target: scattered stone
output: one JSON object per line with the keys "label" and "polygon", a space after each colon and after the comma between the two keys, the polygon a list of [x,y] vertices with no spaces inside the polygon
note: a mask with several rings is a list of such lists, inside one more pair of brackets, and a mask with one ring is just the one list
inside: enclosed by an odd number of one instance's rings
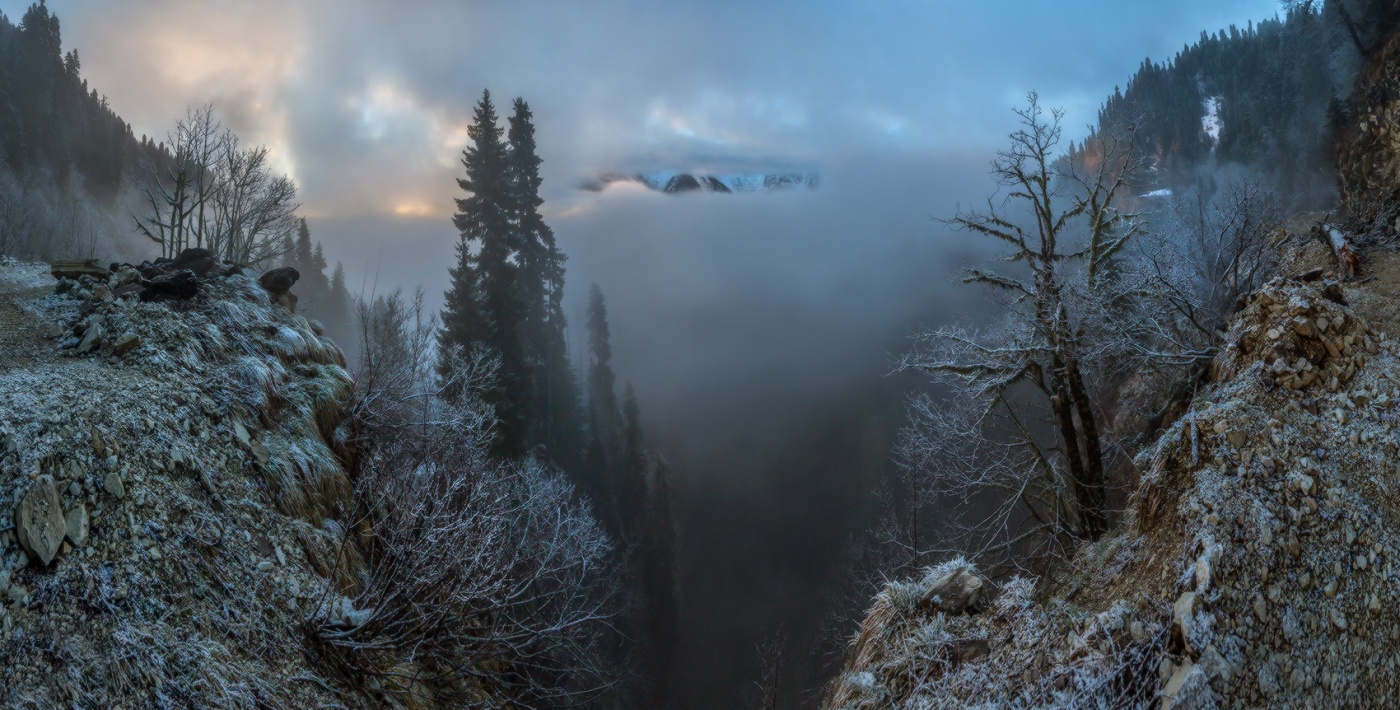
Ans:
{"label": "scattered stone", "polygon": [[81,546],[85,544],[89,530],[89,518],[86,506],[82,503],[78,503],[66,516],[66,538],[76,546]]}
{"label": "scattered stone", "polygon": [[233,424],[233,428],[235,436],[241,444],[248,445],[250,442],[250,434],[241,422],[235,421]]}
{"label": "scattered stone", "polygon": [[30,486],[18,505],[15,515],[15,523],[19,544],[29,556],[40,561],[43,566],[49,565],[57,554],[65,533],[66,523],[62,511],[60,499],[52,478],[46,476],[38,479]]}
{"label": "scattered stone", "polygon": [[87,328],[82,339],[77,348],[78,353],[88,353],[100,346],[104,335],[104,330],[100,322],[96,322]]}
{"label": "scattered stone", "polygon": [[1171,632],[1171,639],[1174,646],[1181,649],[1183,653],[1191,654],[1193,650],[1190,644],[1190,639],[1194,632],[1194,614],[1201,604],[1196,592],[1183,592],[1173,605],[1173,616]]}
{"label": "scattered stone", "polygon": [[119,356],[133,350],[141,345],[141,341],[140,337],[134,334],[128,333],[115,342],[112,349],[113,354]]}
{"label": "scattered stone", "polygon": [[125,488],[122,480],[118,473],[114,471],[107,474],[104,480],[104,489],[111,495],[119,500],[125,497]]}

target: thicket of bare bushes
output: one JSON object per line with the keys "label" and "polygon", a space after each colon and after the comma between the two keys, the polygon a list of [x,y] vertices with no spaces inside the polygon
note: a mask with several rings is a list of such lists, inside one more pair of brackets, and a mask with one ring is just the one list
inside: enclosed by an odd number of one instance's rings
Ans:
{"label": "thicket of bare bushes", "polygon": [[[612,614],[610,542],[563,476],[533,459],[501,463],[487,455],[495,418],[479,394],[490,385],[496,364],[488,358],[460,354],[448,382],[435,379],[431,358],[435,320],[426,314],[421,293],[410,302],[397,293],[358,305],[363,356],[345,449],[353,453],[357,503],[363,519],[344,544],[359,544],[366,563],[356,587],[343,597],[332,588],[305,624],[312,640],[343,678],[373,692],[409,695],[427,694],[453,704],[490,705],[502,696],[523,707],[577,705],[599,696],[614,680],[597,647]],[[438,395],[443,389],[460,393],[452,402]]]}

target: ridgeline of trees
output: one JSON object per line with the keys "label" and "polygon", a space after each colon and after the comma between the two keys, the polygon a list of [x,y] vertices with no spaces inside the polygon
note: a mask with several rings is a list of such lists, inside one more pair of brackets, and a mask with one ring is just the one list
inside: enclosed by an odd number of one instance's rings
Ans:
{"label": "ridgeline of trees", "polygon": [[[1099,112],[1098,124],[1084,144],[1069,147],[1072,159],[1091,149],[1100,134],[1119,135],[1131,127],[1135,143],[1152,162],[1157,187],[1180,188],[1208,179],[1215,166],[1244,165],[1259,173],[1285,203],[1299,207],[1326,208],[1336,199],[1332,149],[1336,135],[1351,114],[1349,97],[1354,79],[1366,56],[1378,48],[1381,39],[1400,14],[1392,0],[1293,0],[1283,3],[1284,17],[1206,33],[1167,62],[1145,60],[1123,89],[1116,89]],[[1209,137],[1203,123],[1212,100],[1218,102],[1219,142]]]}
{"label": "ridgeline of trees", "polygon": [[80,76],[81,64],[77,49],[62,54],[59,19],[41,2],[28,8],[17,27],[0,14],[0,146],[6,166],[13,171],[46,171],[61,186],[76,178],[90,195],[108,202],[117,195],[124,182],[126,169],[139,155],[157,150],[148,140],[136,141],[129,126],[108,106],[107,101]]}
{"label": "ridgeline of trees", "polygon": [[[629,593],[638,600],[618,621],[621,632],[607,651],[648,678],[660,678],[669,662],[676,603],[673,556],[675,536],[666,463],[648,447],[642,430],[640,410],[629,386],[620,404],[611,363],[610,333],[604,296],[595,284],[591,290],[587,314],[588,345],[585,399],[570,363],[562,303],[566,259],[539,210],[540,165],[531,110],[525,100],[516,98],[504,129],[488,90],[477,104],[468,133],[471,143],[462,154],[464,176],[457,181],[463,192],[452,220],[460,235],[437,338],[438,368],[448,400],[464,395],[453,387],[455,373],[484,357],[493,362],[495,377],[480,394],[497,418],[490,449],[501,461],[530,456],[563,469],[592,506],[607,531],[620,542],[619,555]],[[654,687],[624,691],[635,700],[660,698],[665,689]],[[640,645],[626,642],[626,636],[641,640]]]}

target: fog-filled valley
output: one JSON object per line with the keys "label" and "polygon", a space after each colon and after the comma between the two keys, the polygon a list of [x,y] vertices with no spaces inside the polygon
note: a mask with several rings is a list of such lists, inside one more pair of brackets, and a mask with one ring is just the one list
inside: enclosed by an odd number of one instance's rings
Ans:
{"label": "fog-filled valley", "polygon": [[[544,3],[259,2],[226,6],[163,0],[0,0],[0,702],[18,706],[935,707],[974,701],[1038,706],[1214,707],[1366,685],[1326,670],[1319,677],[1234,637],[1279,632],[1295,645],[1317,619],[1272,622],[1261,606],[1316,592],[1376,615],[1382,593],[1323,587],[1319,571],[1289,573],[1258,594],[1237,585],[1259,622],[1224,620],[1233,587],[1215,584],[1231,555],[1204,530],[1232,522],[1215,496],[1213,465],[1245,477],[1297,453],[1283,442],[1293,414],[1388,406],[1368,363],[1389,363],[1388,312],[1358,288],[1389,288],[1383,268],[1400,226],[1388,189],[1398,6],[1389,0],[1014,4],[996,10],[957,3]],[[1330,438],[1297,464],[1307,482],[1262,480],[1287,503],[1258,502],[1262,539],[1287,540],[1295,559],[1303,516],[1320,510],[1348,546],[1386,539],[1371,517],[1325,512],[1346,486],[1313,492]],[[1270,434],[1256,449],[1240,423],[1259,397]],[[1364,449],[1374,434],[1327,435]],[[1247,696],[1226,688],[1248,666]]]}

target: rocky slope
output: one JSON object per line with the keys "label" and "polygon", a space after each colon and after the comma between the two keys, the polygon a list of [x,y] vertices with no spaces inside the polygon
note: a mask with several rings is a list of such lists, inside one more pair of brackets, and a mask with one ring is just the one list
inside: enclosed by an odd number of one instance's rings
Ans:
{"label": "rocky slope", "polygon": [[1373,252],[1363,267],[1364,280],[1338,283],[1320,270],[1332,257],[1318,241],[1292,254],[1281,276],[1256,292],[1229,325],[1228,348],[1216,359],[1212,383],[1136,462],[1144,475],[1118,534],[1082,550],[1071,563],[1070,582],[1045,594],[1032,579],[1016,578],[996,589],[961,559],[930,570],[924,579],[890,585],[880,594],[853,647],[847,669],[829,691],[827,707],[1106,706],[1148,707],[1381,706],[1400,695],[1400,560],[1393,560],[1400,538],[1400,253]]}
{"label": "rocky slope", "polygon": [[[309,615],[345,613],[337,588],[346,562],[336,553],[351,487],[335,455],[337,427],[352,386],[339,349],[250,276],[216,264],[195,265],[195,281],[166,264],[107,273],[105,269],[56,282],[46,264],[0,263],[0,589],[0,703],[8,707],[301,707],[357,703],[334,689],[303,649],[301,624]],[[161,279],[182,281],[166,293],[153,284]]]}

